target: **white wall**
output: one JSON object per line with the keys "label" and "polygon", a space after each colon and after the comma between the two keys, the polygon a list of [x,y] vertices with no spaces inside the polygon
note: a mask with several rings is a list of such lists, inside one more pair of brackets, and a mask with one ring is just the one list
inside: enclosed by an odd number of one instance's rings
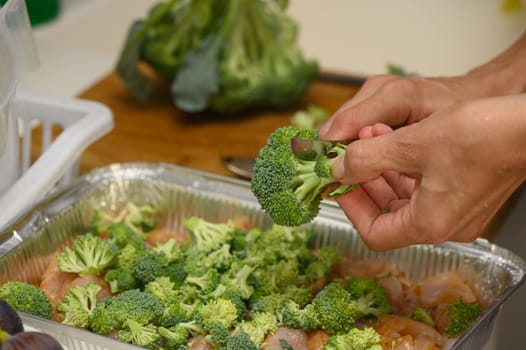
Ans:
{"label": "white wall", "polygon": [[360,74],[384,73],[386,63],[390,62],[399,64],[422,75],[446,75],[462,73],[471,68],[490,59],[510,45],[526,28],[526,10],[509,15],[503,13],[500,8],[502,0],[291,0],[290,12],[300,23],[300,41],[307,53],[320,59],[325,67]]}

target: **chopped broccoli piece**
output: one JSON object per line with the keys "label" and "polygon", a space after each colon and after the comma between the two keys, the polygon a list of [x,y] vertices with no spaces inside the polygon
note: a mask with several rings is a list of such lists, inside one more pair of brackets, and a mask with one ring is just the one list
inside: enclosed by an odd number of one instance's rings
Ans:
{"label": "chopped broccoli piece", "polygon": [[37,287],[21,281],[9,281],[0,286],[0,298],[3,299],[12,306],[15,310],[48,319],[51,319],[52,315],[52,307],[44,292]]}
{"label": "chopped broccoli piece", "polygon": [[85,286],[76,285],[70,288],[66,293],[62,302],[57,306],[57,310],[64,313],[65,317],[62,323],[82,328],[87,328],[89,325],[89,318],[97,303],[97,298],[101,288],[98,284],[90,283]]}
{"label": "chopped broccoli piece", "polygon": [[433,319],[427,310],[421,307],[417,307],[411,312],[410,317],[411,319],[424,323],[432,327],[435,327],[435,323]]}
{"label": "chopped broccoli piece", "polygon": [[220,285],[224,286],[228,290],[238,295],[243,299],[246,300],[250,298],[254,291],[254,287],[249,284],[248,279],[251,274],[256,268],[245,264],[240,265],[232,268],[228,273],[221,275]]}
{"label": "chopped broccoli piece", "polygon": [[307,331],[312,330],[318,327],[318,316],[314,305],[310,304],[306,305],[302,310],[297,303],[291,301],[286,303],[282,311],[282,322],[286,327],[301,329]]}
{"label": "chopped broccoli piece", "polygon": [[[332,175],[332,166],[337,158],[344,154],[346,146],[338,143],[324,142],[326,150],[321,154],[316,153],[311,160],[300,159],[295,156],[291,148],[291,139],[296,138],[311,140],[317,140],[317,136],[314,131],[289,126],[276,129],[269,137],[266,144],[260,151],[256,159],[251,185],[252,190],[262,207],[270,216],[276,224],[288,226],[298,226],[309,222],[315,218],[319,211],[323,191],[331,184],[338,182]],[[354,187],[341,185],[347,191]]]}
{"label": "chopped broccoli piece", "polygon": [[154,280],[158,277],[162,276],[164,271],[168,265],[168,261],[166,257],[163,253],[156,252],[151,250],[146,250],[143,254],[139,254],[134,257],[131,263],[131,268],[134,274],[138,281],[144,285]]}
{"label": "chopped broccoli piece", "polygon": [[262,349],[251,340],[250,335],[242,331],[229,337],[227,344],[227,350],[260,350]]}
{"label": "chopped broccoli piece", "polygon": [[110,242],[88,233],[76,237],[73,243],[73,249],[66,247],[56,258],[57,264],[60,269],[65,272],[73,272],[82,275],[98,275],[105,269],[111,266],[114,262],[117,255],[115,247]]}
{"label": "chopped broccoli piece", "polygon": [[185,282],[189,284],[197,286],[201,291],[202,293],[207,294],[212,293],[217,287],[220,282],[221,275],[214,269],[210,269],[201,276],[196,276],[188,275]]}
{"label": "chopped broccoli piece", "polygon": [[207,253],[219,248],[230,239],[230,233],[234,228],[233,223],[214,223],[206,221],[204,219],[197,217],[184,218],[183,225],[189,234],[193,249],[200,253]]}
{"label": "chopped broccoli piece", "polygon": [[176,240],[172,238],[162,243],[157,244],[152,250],[158,252],[163,253],[166,257],[169,263],[178,262],[184,260],[184,255],[182,250],[179,244]]}
{"label": "chopped broccoli piece", "polygon": [[214,299],[204,304],[199,310],[199,315],[201,319],[207,322],[218,322],[222,324],[225,328],[231,328],[235,323],[238,317],[238,311],[235,304],[229,299],[217,298],[219,299]]}
{"label": "chopped broccoli piece", "polygon": [[451,338],[457,337],[463,334],[482,313],[483,311],[482,307],[477,303],[473,304],[467,303],[460,299],[460,300],[451,304],[447,306],[446,314],[450,319],[449,325],[445,328],[445,332],[448,337]]}
{"label": "chopped broccoli piece", "polygon": [[118,333],[118,339],[124,342],[140,346],[148,349],[152,349],[157,348],[158,343],[160,339],[160,335],[157,331],[157,327],[153,324],[149,324],[143,325],[132,319],[128,319],[123,323],[123,327]]}
{"label": "chopped broccoli piece", "polygon": [[105,209],[97,209],[93,215],[90,223],[90,227],[93,232],[100,235],[100,234],[107,233],[110,226],[116,224],[123,224],[127,226],[141,238],[146,239],[146,233],[152,230],[157,224],[153,216],[157,213],[155,209],[148,205],[138,206],[132,202],[128,202],[125,207],[115,214]]}
{"label": "chopped broccoli piece", "polygon": [[163,337],[165,341],[164,346],[167,349],[172,349],[179,350],[183,346],[187,344],[190,333],[187,329],[179,325],[175,325],[175,326],[168,328],[162,326],[158,328],[158,333]]}
{"label": "chopped broccoli piece", "polygon": [[146,284],[144,288],[144,292],[149,294],[156,298],[163,306],[170,304],[177,295],[175,283],[165,276],[161,276]]}
{"label": "chopped broccoli piece", "polygon": [[382,347],[380,343],[380,335],[372,328],[366,327],[362,329],[352,328],[346,333],[331,336],[325,345],[323,350],[340,350],[344,349],[347,350],[382,350]]}
{"label": "chopped broccoli piece", "polygon": [[306,110],[302,110],[298,111],[292,116],[291,121],[291,125],[296,127],[300,129],[306,129],[317,130],[329,117],[329,112],[325,109],[315,105],[311,104],[308,105]]}
{"label": "chopped broccoli piece", "polygon": [[252,314],[252,319],[249,321],[244,321],[239,324],[235,329],[234,334],[243,333],[248,334],[253,343],[258,346],[262,345],[267,335],[275,331],[278,327],[278,320],[274,314],[265,312],[261,312]]}
{"label": "chopped broccoli piece", "polygon": [[321,290],[314,298],[312,303],[316,312],[319,326],[330,335],[338,334],[348,332],[353,326],[360,313],[357,307],[357,302],[351,300],[350,295],[340,283],[330,283]]}
{"label": "chopped broccoli piece", "polygon": [[96,305],[91,314],[89,323],[92,330],[98,334],[106,335],[115,330],[119,330],[123,328],[125,322],[131,319],[137,322],[141,325],[145,325],[150,322],[160,317],[163,313],[163,308],[157,299],[149,294],[136,289],[125,291],[117,295],[104,298]]}
{"label": "chopped broccoli piece", "polygon": [[124,224],[118,223],[114,223],[116,224],[111,224],[107,227],[105,232],[107,233],[110,241],[118,247],[122,249],[129,245],[131,245],[137,249],[145,249],[145,237],[137,234],[130,226]]}
{"label": "chopped broccoli piece", "polygon": [[351,300],[355,300],[357,303],[357,308],[359,312],[358,319],[363,317],[373,321],[378,319],[382,315],[391,313],[392,309],[384,287],[378,282],[368,278],[356,277],[352,277],[347,281],[346,290],[349,292]]}
{"label": "chopped broccoli piece", "polygon": [[132,268],[117,268],[115,269],[110,269],[105,273],[104,278],[108,283],[110,287],[111,292],[114,293],[122,292],[128,290],[135,289],[139,287],[139,283],[134,274]]}

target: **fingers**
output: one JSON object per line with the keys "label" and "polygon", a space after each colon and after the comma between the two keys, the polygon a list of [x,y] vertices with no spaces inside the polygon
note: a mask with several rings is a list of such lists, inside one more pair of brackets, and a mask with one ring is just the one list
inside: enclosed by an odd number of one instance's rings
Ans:
{"label": "fingers", "polygon": [[409,130],[406,133],[403,129],[408,129],[412,127],[410,125],[399,130],[395,133],[391,133],[371,138],[358,140],[353,142],[348,145],[344,156],[336,160],[333,166],[333,174],[338,181],[345,184],[360,183],[376,178],[389,171],[394,171],[410,175],[416,174],[420,173],[422,156],[425,152],[425,143],[419,141]]}
{"label": "fingers", "polygon": [[416,89],[414,82],[407,80],[403,80],[392,78],[383,78],[382,82],[368,88],[364,86],[366,90],[362,93],[359,92],[355,97],[345,104],[319,129],[318,133],[319,139],[346,141],[357,138],[359,130],[368,125],[373,125],[377,123],[383,123],[392,126],[397,126],[406,122],[411,115],[415,115],[420,108],[414,97],[416,93],[411,92]]}
{"label": "fingers", "polygon": [[397,208],[394,212],[383,213],[376,205],[363,189],[359,187],[354,191],[337,199],[338,204],[342,208],[353,225],[360,234],[365,244],[370,248],[374,250],[379,251],[403,247],[414,243],[413,239],[409,236],[405,235],[408,220],[406,219],[409,201],[405,200],[394,203]]}

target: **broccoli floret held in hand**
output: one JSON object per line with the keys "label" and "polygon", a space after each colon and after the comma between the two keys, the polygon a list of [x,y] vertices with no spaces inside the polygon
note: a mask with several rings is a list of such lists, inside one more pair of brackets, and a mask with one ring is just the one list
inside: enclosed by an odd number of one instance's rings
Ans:
{"label": "broccoli floret held in hand", "polygon": [[[260,151],[255,164],[251,187],[254,194],[263,208],[270,216],[276,224],[287,226],[298,226],[309,222],[317,216],[324,191],[329,185],[338,182],[332,175],[332,166],[337,158],[344,154],[346,146],[342,144],[326,142],[327,151],[322,154],[313,155],[312,159],[306,160],[297,158],[291,149],[291,139],[296,138],[311,140],[317,140],[317,136],[314,131],[289,126],[276,129],[269,137],[266,144]],[[354,187],[342,185],[327,195],[344,193]]]}

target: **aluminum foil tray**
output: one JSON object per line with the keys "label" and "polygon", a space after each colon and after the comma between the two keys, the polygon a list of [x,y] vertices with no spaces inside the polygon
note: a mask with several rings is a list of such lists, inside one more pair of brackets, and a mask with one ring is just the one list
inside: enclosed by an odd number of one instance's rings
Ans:
{"label": "aluminum foil tray", "polygon": [[[0,283],[10,280],[20,280],[37,283],[47,265],[52,253],[76,235],[85,232],[85,227],[95,208],[117,208],[131,200],[139,205],[150,204],[157,208],[166,220],[166,224],[174,228],[180,228],[182,219],[193,214],[212,221],[224,221],[237,217],[245,217],[251,225],[265,229],[272,225],[271,220],[261,210],[257,201],[251,192],[248,182],[162,163],[128,163],[113,165],[95,170],[37,203],[34,208],[15,219],[0,233]],[[431,246],[421,245],[381,253],[370,251],[364,244],[341,210],[333,202],[324,202],[319,216],[311,223],[316,233],[317,246],[335,245],[354,259],[381,257],[389,263],[395,264],[411,278],[417,280],[436,273],[453,269],[466,272],[477,292],[487,306],[485,312],[468,332],[448,347],[455,350],[480,349],[488,340],[501,306],[525,279],[526,262],[509,251],[481,239],[469,244],[448,243]],[[28,315],[22,315],[25,324],[51,334],[70,350],[103,349],[137,349],[137,347],[83,330]]]}

